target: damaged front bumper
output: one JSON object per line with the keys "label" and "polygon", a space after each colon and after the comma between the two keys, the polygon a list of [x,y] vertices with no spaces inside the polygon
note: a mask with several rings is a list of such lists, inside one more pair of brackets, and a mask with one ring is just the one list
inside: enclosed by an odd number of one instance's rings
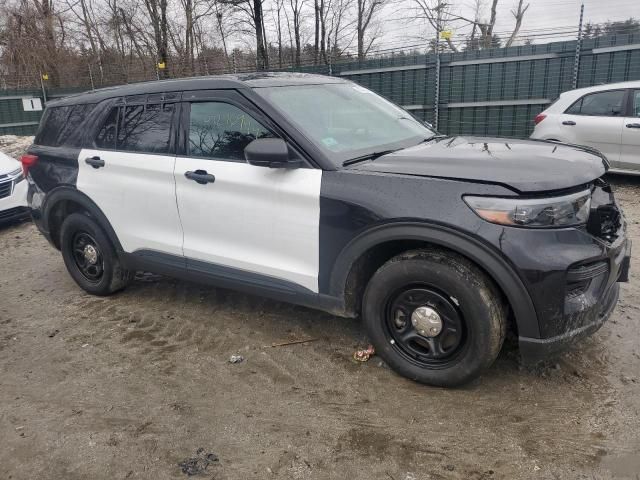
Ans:
{"label": "damaged front bumper", "polygon": [[628,281],[631,255],[631,241],[620,235],[615,243],[606,248],[607,256],[595,262],[569,269],[566,276],[565,296],[563,314],[560,321],[563,332],[544,338],[519,337],[520,355],[525,363],[536,363],[565,350],[577,341],[594,333],[606,322],[613,312],[618,300],[620,287],[619,283]]}

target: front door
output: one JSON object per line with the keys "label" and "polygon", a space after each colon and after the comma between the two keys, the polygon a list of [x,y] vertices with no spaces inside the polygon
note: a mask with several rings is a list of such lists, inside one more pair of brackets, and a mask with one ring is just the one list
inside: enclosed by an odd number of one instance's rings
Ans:
{"label": "front door", "polygon": [[322,171],[314,168],[280,169],[249,165],[244,159],[244,148],[255,138],[278,136],[266,126],[260,115],[238,92],[210,92],[205,99],[184,104],[187,112],[183,117],[186,127],[185,154],[176,158],[175,177],[178,208],[184,232],[183,248],[188,268],[211,273],[222,273],[246,280],[276,285],[284,281],[314,292],[318,292],[320,189]]}
{"label": "front door", "polygon": [[620,169],[640,170],[640,90],[632,90],[630,100],[631,110],[628,117],[624,118],[622,130],[622,137]]}
{"label": "front door", "polygon": [[172,119],[178,103],[147,103],[143,101],[136,104],[114,105],[110,107],[94,139],[92,148],[82,149],[78,159],[79,168],[77,188],[91,198],[103,212],[112,226],[124,250],[128,252],[150,250],[182,257],[182,232],[177,209],[173,176],[175,156],[171,151]]}
{"label": "front door", "polygon": [[615,168],[619,164],[620,156],[621,131],[624,118],[624,110],[625,90],[613,90],[588,94],[573,104],[560,118],[562,133],[562,137],[571,143],[593,147],[603,153]]}

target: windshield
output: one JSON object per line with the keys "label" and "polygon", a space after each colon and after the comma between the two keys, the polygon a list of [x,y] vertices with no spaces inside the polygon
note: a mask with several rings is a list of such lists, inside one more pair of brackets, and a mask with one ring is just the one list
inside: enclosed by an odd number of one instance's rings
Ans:
{"label": "windshield", "polygon": [[265,98],[285,115],[338,166],[349,160],[386,151],[408,147],[432,137],[435,133],[404,110],[365,88],[351,83],[327,84],[255,88],[256,92]]}

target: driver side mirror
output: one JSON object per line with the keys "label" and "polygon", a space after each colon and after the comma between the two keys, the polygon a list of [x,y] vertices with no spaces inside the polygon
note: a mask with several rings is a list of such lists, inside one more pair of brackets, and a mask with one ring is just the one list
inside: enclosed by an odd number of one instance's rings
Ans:
{"label": "driver side mirror", "polygon": [[245,147],[244,152],[245,158],[248,163],[255,166],[274,168],[286,168],[288,169],[301,167],[302,162],[298,159],[293,159],[290,157],[289,150],[285,141],[279,138],[259,138],[254,140]]}

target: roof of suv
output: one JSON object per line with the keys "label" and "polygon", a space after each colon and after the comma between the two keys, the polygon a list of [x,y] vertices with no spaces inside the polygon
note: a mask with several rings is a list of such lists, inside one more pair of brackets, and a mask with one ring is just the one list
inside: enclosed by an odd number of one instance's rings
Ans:
{"label": "roof of suv", "polygon": [[347,83],[347,80],[328,76],[300,73],[278,72],[254,72],[256,73],[234,74],[196,77],[137,83],[105,88],[72,95],[53,101],[49,102],[48,106],[60,106],[90,103],[96,103],[109,98],[156,93],[191,91],[196,90],[252,88],[333,83]]}

